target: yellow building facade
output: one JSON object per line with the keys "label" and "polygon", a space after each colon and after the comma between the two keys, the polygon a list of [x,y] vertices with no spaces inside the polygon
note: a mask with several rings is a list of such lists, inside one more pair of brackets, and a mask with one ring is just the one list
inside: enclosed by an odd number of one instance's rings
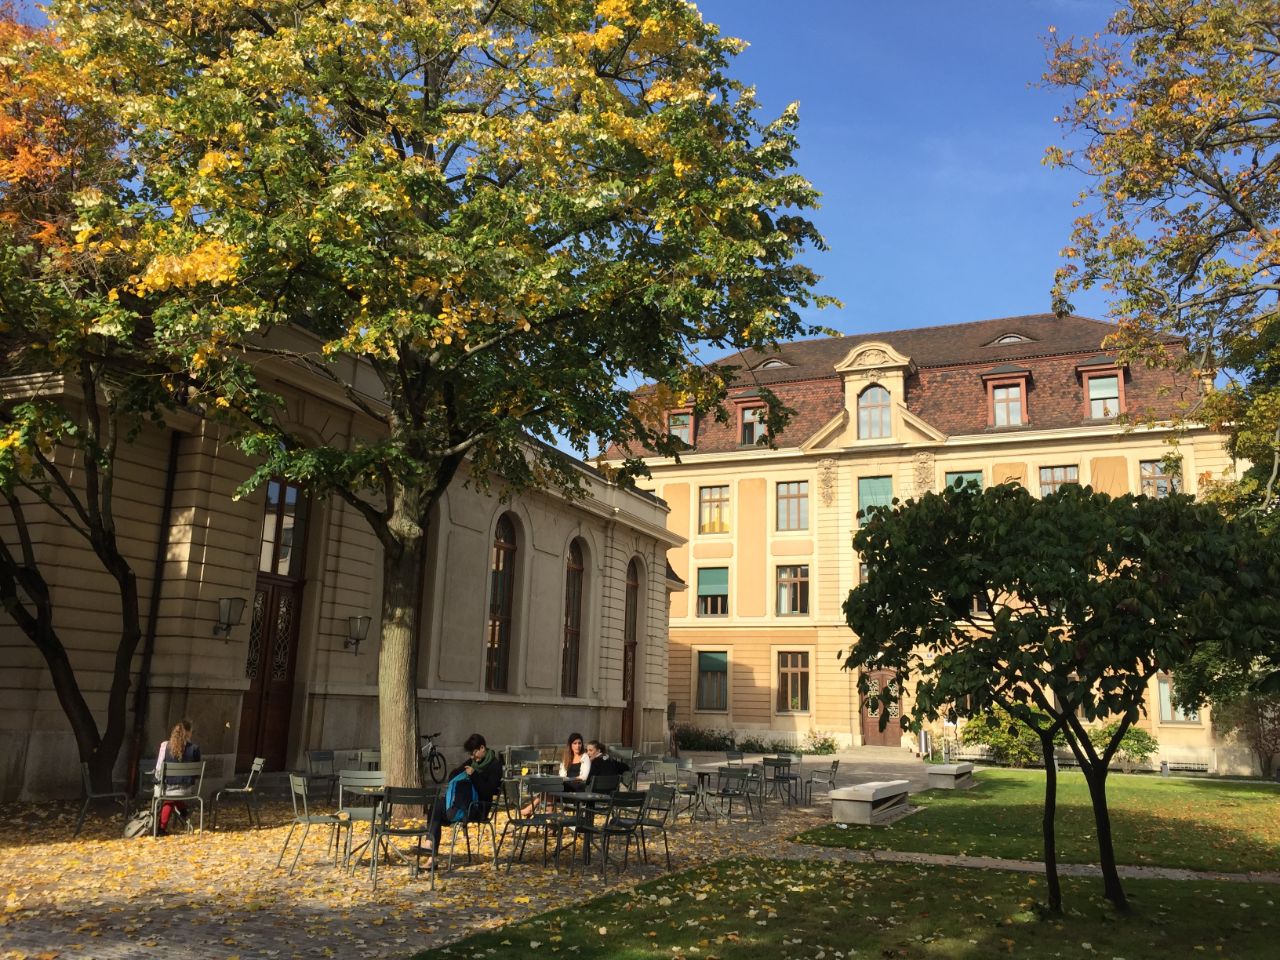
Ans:
{"label": "yellow building facade", "polygon": [[[727,425],[680,408],[668,412],[668,429],[689,445],[680,458],[649,458],[653,491],[669,504],[670,531],[685,542],[669,552],[670,563],[689,589],[670,598],[669,694],[679,724],[802,743],[812,730],[830,734],[840,743],[914,746],[917,741],[892,724],[884,733],[860,705],[855,676],[841,668],[852,639],[841,606],[862,572],[851,543],[860,509],[895,498],[906,500],[964,477],[986,485],[1017,481],[1040,493],[1073,481],[1113,494],[1139,491],[1158,497],[1178,489],[1194,494],[1205,480],[1234,475],[1222,436],[1200,427],[1174,427],[1172,421],[1200,393],[1201,383],[1166,370],[1125,367],[1101,347],[1112,326],[1085,318],[1040,315],[786,344],[777,352],[732,358],[741,369]],[[1208,712],[1186,717],[1173,707],[1166,678],[1152,682],[1146,726],[1161,740],[1162,760],[1205,764],[1210,771],[1248,768],[1247,752],[1214,741]],[[796,412],[772,448],[760,444],[760,387],[767,387]]]}

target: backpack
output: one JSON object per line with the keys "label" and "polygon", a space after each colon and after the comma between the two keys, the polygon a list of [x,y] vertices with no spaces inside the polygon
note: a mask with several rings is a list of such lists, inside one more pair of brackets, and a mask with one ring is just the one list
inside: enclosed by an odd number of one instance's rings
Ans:
{"label": "backpack", "polygon": [[478,793],[468,774],[464,771],[454,776],[446,786],[444,797],[444,823],[457,823],[465,820],[472,806],[477,803],[479,799]]}
{"label": "backpack", "polygon": [[145,836],[149,836],[152,832],[152,811],[148,808],[134,815],[126,824],[123,831],[123,836],[126,840]]}

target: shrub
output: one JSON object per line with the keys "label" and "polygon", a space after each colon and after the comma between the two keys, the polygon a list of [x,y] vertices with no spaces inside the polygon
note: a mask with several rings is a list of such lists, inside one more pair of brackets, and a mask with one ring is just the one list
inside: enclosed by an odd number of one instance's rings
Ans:
{"label": "shrub", "polygon": [[675,730],[675,739],[680,749],[696,751],[721,751],[734,749],[734,740],[732,731],[724,731],[716,729],[705,729],[690,725],[678,725]]}
{"label": "shrub", "polygon": [[802,752],[818,755],[828,755],[836,753],[837,744],[833,735],[812,728],[808,734]]}
{"label": "shrub", "polygon": [[[969,719],[961,732],[962,743],[989,745],[995,761],[1016,767],[1039,766],[1044,763],[1039,736],[1027,725],[1015,719],[1004,710],[997,708],[994,712],[981,714]],[[1044,723],[1050,722],[1048,717],[1043,717]]]}
{"label": "shrub", "polygon": [[[1132,726],[1125,733],[1113,758],[1124,772],[1130,772],[1139,767],[1145,766],[1148,762],[1159,750],[1158,740],[1146,730]],[[1119,726],[1118,721],[1090,731],[1090,740],[1097,751],[1101,752],[1111,740]]]}

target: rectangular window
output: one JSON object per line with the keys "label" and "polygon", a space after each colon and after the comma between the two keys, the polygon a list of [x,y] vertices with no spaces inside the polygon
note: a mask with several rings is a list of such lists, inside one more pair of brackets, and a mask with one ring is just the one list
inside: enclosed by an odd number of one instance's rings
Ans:
{"label": "rectangular window", "polygon": [[1108,419],[1116,417],[1121,412],[1120,405],[1119,377],[1115,375],[1087,377],[1087,381],[1090,415],[1091,419]]}
{"label": "rectangular window", "polygon": [[779,652],[778,657],[778,676],[777,713],[802,712],[809,712],[809,654],[805,652]]}
{"label": "rectangular window", "polygon": [[776,526],[778,531],[807,530],[809,525],[808,510],[808,481],[798,482],[781,482],[777,483],[776,506]]}
{"label": "rectangular window", "polygon": [[729,486],[699,487],[699,533],[727,533],[729,529]]}
{"label": "rectangular window", "polygon": [[741,410],[741,445],[755,445],[765,436],[764,417],[766,408],[760,407],[746,407]]}
{"label": "rectangular window", "polygon": [[673,413],[668,416],[668,432],[672,437],[691,447],[693,441],[692,426],[692,413]]}
{"label": "rectangular window", "polygon": [[1160,459],[1150,461],[1140,461],[1140,493],[1152,498],[1163,498],[1181,491],[1178,475],[1166,470],[1165,462]]}
{"label": "rectangular window", "polygon": [[992,408],[993,422],[995,426],[1018,426],[1024,423],[1023,415],[1022,384],[1008,384],[992,387]]}
{"label": "rectangular window", "polygon": [[1198,710],[1193,709],[1185,709],[1174,705],[1173,686],[1172,680],[1169,676],[1158,677],[1158,686],[1160,718],[1162,722],[1199,722]]}
{"label": "rectangular window", "polygon": [[947,487],[953,487],[959,482],[962,486],[972,482],[976,483],[980,489],[983,484],[983,472],[980,470],[976,471],[956,471],[946,472],[945,477],[945,483]]}
{"label": "rectangular window", "polygon": [[699,568],[697,576],[697,587],[698,593],[697,616],[728,616],[728,568],[724,567],[715,568]]}
{"label": "rectangular window", "polygon": [[809,565],[786,565],[777,567],[777,615],[782,616],[808,615],[809,603]]}
{"label": "rectangular window", "polygon": [[891,505],[893,497],[892,477],[887,476],[879,477],[864,477],[858,479],[858,505],[859,523],[866,521],[865,512],[871,507]]}
{"label": "rectangular window", "polygon": [[726,711],[728,707],[728,688],[727,684],[728,662],[728,653],[720,651],[714,652],[697,652],[698,667],[696,709],[700,711]]}
{"label": "rectangular window", "polygon": [[1067,466],[1042,467],[1039,472],[1040,480],[1040,492],[1042,497],[1054,493],[1064,484],[1078,483],[1078,468],[1075,464]]}

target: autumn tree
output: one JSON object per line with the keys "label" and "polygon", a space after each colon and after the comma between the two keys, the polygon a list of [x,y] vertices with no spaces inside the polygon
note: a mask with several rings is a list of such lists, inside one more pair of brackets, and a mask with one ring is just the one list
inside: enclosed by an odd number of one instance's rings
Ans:
{"label": "autumn tree", "polygon": [[[1145,712],[1148,684],[1160,672],[1177,668],[1200,646],[1212,644],[1230,658],[1246,656],[1277,639],[1273,613],[1280,596],[1280,562],[1273,543],[1248,525],[1228,523],[1216,510],[1179,495],[1157,500],[1128,495],[1115,498],[1070,484],[1041,500],[1013,483],[982,490],[958,486],[870,512],[853,543],[870,572],[844,604],[848,623],[857,636],[845,666],[894,670],[901,688],[914,691],[910,714],[918,723],[970,696],[976,709],[997,705],[1038,731],[1047,763],[1046,856],[1052,855],[1052,736],[1060,729],[1086,779],[1093,807],[1106,896],[1119,910],[1128,907],[1116,867],[1106,795],[1107,769],[1129,730]],[[1088,725],[1115,719],[1107,742],[1093,743]]]}
{"label": "autumn tree", "polygon": [[[801,332],[815,277],[796,257],[822,241],[802,214],[816,193],[794,170],[796,110],[762,123],[752,90],[727,77],[728,62],[741,49],[682,0],[348,0],[231,5],[221,1],[147,2],[55,0],[52,12],[69,48],[118,111],[147,186],[172,215],[147,222],[138,239],[146,261],[122,289],[145,301],[159,332],[187,344],[189,368],[247,424],[244,447],[262,459],[250,485],[277,473],[344,500],[370,523],[384,555],[379,684],[381,752],[390,783],[416,780],[418,619],[432,506],[463,467],[474,483],[496,478],[502,489],[575,486],[577,474],[556,452],[529,442],[562,435],[580,452],[602,437],[670,451],[674,443],[632,408],[624,377],[641,376],[713,406],[735,372],[693,362],[693,350],[760,346]],[[264,359],[334,381],[371,426],[349,444],[317,445],[289,431],[254,374]],[[338,379],[331,360],[353,357],[374,373],[377,388],[366,392]],[[290,352],[273,333],[292,323],[320,338],[314,352]]]}
{"label": "autumn tree", "polygon": [[[105,790],[128,731],[128,701],[134,660],[143,632],[136,571],[117,537],[114,495],[117,457],[141,423],[171,401],[174,389],[169,370],[136,325],[139,315],[109,293],[132,272],[128,244],[131,170],[117,150],[118,130],[78,73],[64,61],[50,31],[24,26],[6,6],[0,9],[0,360],[5,374],[0,396],[0,605],[40,652],[94,784]],[[48,578],[36,521],[63,524],[96,559],[111,580],[119,600],[119,617],[103,630],[116,635],[102,724],[86,697],[59,628],[56,594]],[[97,242],[83,243],[79,235],[91,228],[99,234]]]}
{"label": "autumn tree", "polygon": [[[1049,38],[1047,82],[1073,96],[1060,117],[1067,145],[1049,150],[1049,162],[1082,170],[1091,180],[1054,290],[1061,310],[1075,291],[1099,284],[1110,293],[1119,329],[1113,343],[1133,362],[1178,362],[1206,376],[1226,378],[1224,389],[1207,394],[1195,417],[1230,430],[1232,452],[1255,463],[1243,490],[1253,510],[1273,511],[1280,486],[1280,115],[1280,1],[1265,0],[1123,0],[1104,33],[1088,38]],[[1190,349],[1179,359],[1165,350],[1171,336],[1184,340]]]}

